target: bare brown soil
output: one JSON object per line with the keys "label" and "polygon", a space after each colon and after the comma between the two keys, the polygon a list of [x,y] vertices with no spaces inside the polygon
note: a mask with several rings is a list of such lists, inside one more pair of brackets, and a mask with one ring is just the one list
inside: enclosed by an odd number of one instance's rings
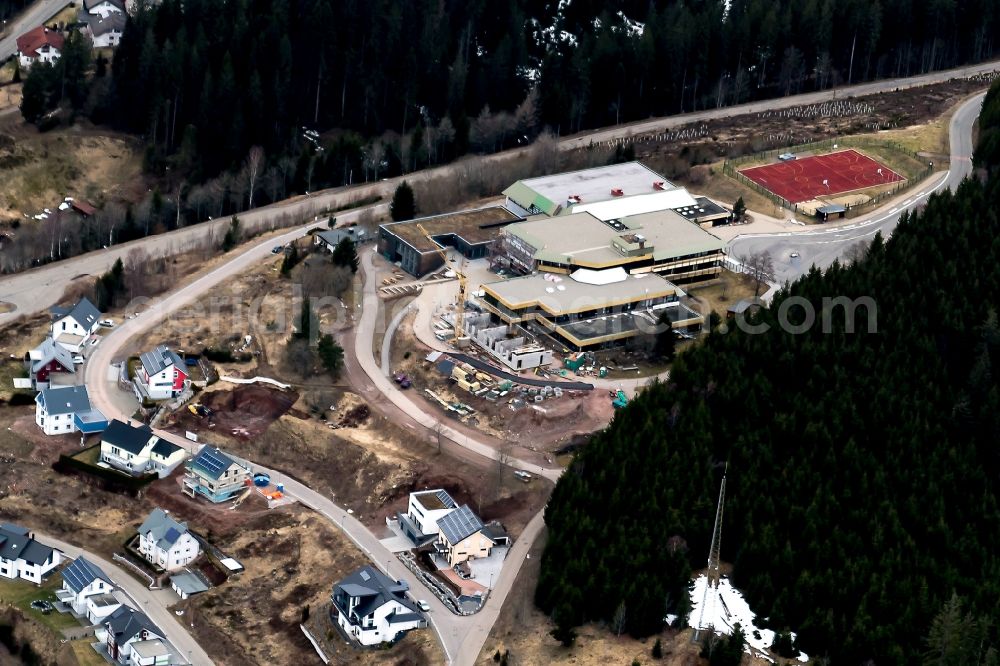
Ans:
{"label": "bare brown soil", "polygon": [[[239,560],[246,568],[237,578],[224,585],[177,604],[199,643],[207,647],[219,666],[319,663],[319,658],[299,627],[300,622],[328,613],[331,584],[368,560],[326,520],[306,510],[294,507],[268,513],[239,528],[214,535],[214,541],[223,551]],[[425,664],[438,662],[438,650],[429,629],[415,631],[398,649],[387,651],[345,649],[351,657],[350,664],[401,663]],[[381,661],[386,655],[401,658],[405,654],[412,662]]]}
{"label": "bare brown soil", "polygon": [[259,436],[276,420],[289,411],[298,399],[298,394],[292,391],[286,391],[264,384],[250,384],[205,391],[195,399],[215,413],[209,417],[198,417],[185,408],[167,418],[163,425],[197,431],[207,426],[244,440]]}

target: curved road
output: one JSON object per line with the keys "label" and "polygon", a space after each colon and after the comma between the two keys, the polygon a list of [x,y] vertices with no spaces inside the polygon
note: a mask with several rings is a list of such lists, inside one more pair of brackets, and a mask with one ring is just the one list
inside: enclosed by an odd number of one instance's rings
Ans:
{"label": "curved road", "polygon": [[738,236],[729,243],[727,253],[732,257],[746,256],[756,252],[769,251],[773,259],[777,282],[793,281],[814,266],[826,268],[845,253],[848,247],[860,241],[868,241],[879,231],[887,237],[897,224],[903,212],[921,205],[929,195],[943,188],[953,190],[972,172],[972,128],[979,114],[985,93],[979,93],[963,103],[952,116],[949,127],[951,152],[949,170],[943,174],[934,176],[931,181],[898,204],[889,204],[888,211],[880,210],[859,222],[815,231],[791,232]]}
{"label": "curved road", "polygon": [[[0,301],[14,304],[17,310],[0,316],[0,322],[13,317],[42,310],[57,302],[65,285],[80,275],[96,275],[107,271],[118,257],[124,258],[132,248],[140,248],[151,256],[164,256],[193,246],[211,227],[221,239],[222,228],[229,220],[215,220],[211,225],[199,224],[91,253],[0,279]],[[1000,60],[963,68],[935,72],[915,77],[887,80],[847,87],[655,119],[590,132],[559,139],[559,149],[568,150],[673,128],[692,123],[843,98],[939,83],[954,78],[1000,71]],[[300,197],[239,214],[245,228],[271,228],[282,215],[304,220],[327,209],[338,208],[358,199],[376,195],[384,198],[390,196],[398,183],[405,179],[411,183],[453,176],[464,162],[460,162],[411,173],[389,180],[350,187],[342,187]],[[526,149],[518,148],[484,157],[486,165],[522,156]]]}
{"label": "curved road", "polygon": [[[133,602],[134,608],[143,612],[160,628],[164,631],[168,640],[188,663],[200,665],[210,665],[214,663],[208,655],[194,639],[173,612],[169,611],[163,604],[164,600],[157,595],[161,593],[168,595],[174,593],[163,590],[152,590],[110,561],[76,546],[35,531],[36,536],[44,543],[60,550],[67,556],[74,559],[84,556],[102,569],[112,580]],[[169,603],[173,603],[174,599],[168,596]]]}

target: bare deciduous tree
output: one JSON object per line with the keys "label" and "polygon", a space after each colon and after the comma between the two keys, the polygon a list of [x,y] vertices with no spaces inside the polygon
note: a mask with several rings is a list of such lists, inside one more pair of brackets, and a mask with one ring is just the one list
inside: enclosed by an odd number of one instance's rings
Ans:
{"label": "bare deciduous tree", "polygon": [[248,190],[248,209],[253,209],[254,205],[254,197],[256,186],[265,162],[263,148],[255,145],[250,150],[245,161],[243,169],[243,177],[246,182]]}

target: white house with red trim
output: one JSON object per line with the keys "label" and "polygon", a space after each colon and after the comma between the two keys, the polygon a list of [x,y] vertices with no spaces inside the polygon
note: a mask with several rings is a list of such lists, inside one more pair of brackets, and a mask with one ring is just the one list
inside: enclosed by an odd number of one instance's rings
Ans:
{"label": "white house with red trim", "polygon": [[53,63],[60,58],[64,43],[64,39],[62,35],[43,26],[39,26],[19,37],[16,41],[19,62],[21,69],[27,69],[37,62]]}
{"label": "white house with red trim", "polygon": [[164,345],[159,345],[155,350],[140,354],[140,367],[137,371],[134,382],[139,399],[147,398],[151,400],[166,400],[177,396],[188,386],[189,378],[183,359]]}

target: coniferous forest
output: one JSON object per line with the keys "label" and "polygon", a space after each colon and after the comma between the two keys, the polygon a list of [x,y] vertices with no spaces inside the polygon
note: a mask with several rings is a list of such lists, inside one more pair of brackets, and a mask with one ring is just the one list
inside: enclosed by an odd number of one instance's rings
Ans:
{"label": "coniferous forest", "polygon": [[[279,165],[285,181],[295,181],[298,191],[392,175],[447,160],[471,150],[488,152],[529,140],[544,127],[561,134],[652,116],[719,106],[882,77],[905,76],[989,58],[996,53],[998,0],[839,0],[712,0],[697,3],[636,0],[550,2],[537,0],[370,2],[322,0],[165,0],[132,16],[114,58],[109,81],[101,79],[87,110],[93,118],[143,135],[149,147],[147,167],[161,173],[169,166],[195,183],[244,164],[253,146],[262,147],[266,165]],[[342,130],[341,135],[324,138],[324,154],[316,155],[317,142],[302,135],[303,126],[315,131]]]}
{"label": "coniferous forest", "polygon": [[[719,482],[729,463],[721,559],[734,564],[733,581],[774,630],[796,630],[801,649],[832,664],[997,664],[1000,581],[1000,233],[1000,152],[995,139],[1000,128],[1000,84],[987,96],[976,163],[992,180],[965,182],[955,194],[936,194],[920,214],[905,216],[888,242],[877,236],[861,261],[812,272],[779,293],[757,321],[772,326],[764,335],[714,331],[704,343],[677,357],[669,382],[646,390],[580,453],[557,486],[545,515],[549,533],[535,601],[564,629],[589,620],[608,620],[624,601],[627,630],[640,637],[660,630],[665,612],[685,614],[690,571],[706,566]],[[877,332],[869,332],[864,308],[859,309],[853,334],[846,332],[844,310],[837,307],[828,334],[821,325],[822,297],[871,297],[877,305]],[[779,306],[793,296],[806,298],[815,308],[817,323],[802,335],[784,332],[776,325]],[[802,307],[789,308],[792,323],[802,321]]]}

